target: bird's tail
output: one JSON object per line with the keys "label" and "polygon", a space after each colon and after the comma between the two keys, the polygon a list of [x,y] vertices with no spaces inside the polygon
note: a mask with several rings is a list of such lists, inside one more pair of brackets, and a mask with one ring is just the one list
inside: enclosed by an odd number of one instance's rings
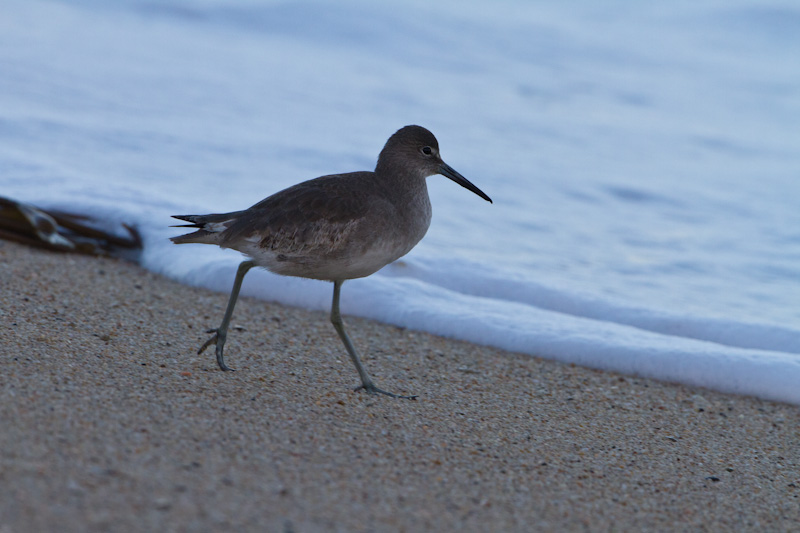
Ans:
{"label": "bird's tail", "polygon": [[197,228],[198,230],[190,233],[170,238],[175,244],[192,243],[217,244],[220,236],[239,216],[242,212],[233,212],[233,213],[198,215],[174,215],[173,218],[190,222],[191,224],[176,225],[170,227]]}

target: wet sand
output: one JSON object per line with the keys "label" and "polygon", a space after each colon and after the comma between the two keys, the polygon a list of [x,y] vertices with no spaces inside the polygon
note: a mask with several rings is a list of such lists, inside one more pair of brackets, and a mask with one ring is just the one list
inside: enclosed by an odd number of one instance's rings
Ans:
{"label": "wet sand", "polygon": [[350,334],[378,386],[397,393],[420,395],[414,402],[352,391],[359,380],[326,314],[243,298],[236,308],[225,356],[236,372],[219,371],[212,352],[194,354],[223,316],[227,295],[181,285],[123,261],[38,251],[0,240],[0,532],[57,531],[621,531],[714,530],[787,531],[800,529],[800,411],[798,407],[561,364],[345,316]]}

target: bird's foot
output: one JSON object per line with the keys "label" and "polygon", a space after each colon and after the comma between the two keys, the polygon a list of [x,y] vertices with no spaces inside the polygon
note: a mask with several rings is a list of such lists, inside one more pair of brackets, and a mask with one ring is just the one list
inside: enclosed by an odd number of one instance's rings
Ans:
{"label": "bird's foot", "polygon": [[364,390],[370,394],[380,394],[395,398],[414,400],[417,400],[417,395],[398,395],[381,389],[371,383],[367,384],[363,384],[355,388],[354,391]]}
{"label": "bird's foot", "polygon": [[214,333],[214,335],[207,340],[199,349],[197,352],[198,355],[202,354],[208,347],[212,345],[216,345],[218,340],[218,330],[214,328],[206,330],[206,333]]}
{"label": "bird's foot", "polygon": [[197,353],[199,355],[203,353],[210,345],[216,345],[216,356],[218,365],[222,371],[235,371],[224,363],[223,350],[226,337],[226,333],[221,335],[218,329],[213,328],[207,330],[206,333],[214,333],[200,348]]}

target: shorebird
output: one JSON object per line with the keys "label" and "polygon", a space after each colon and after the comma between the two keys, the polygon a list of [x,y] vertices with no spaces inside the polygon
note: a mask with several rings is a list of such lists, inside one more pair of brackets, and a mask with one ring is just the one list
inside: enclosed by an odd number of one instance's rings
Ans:
{"label": "shorebird", "polygon": [[192,243],[212,244],[236,250],[249,257],[239,265],[222,322],[219,327],[207,331],[213,334],[198,351],[199,355],[213,343],[216,347],[216,358],[221,371],[232,370],[225,364],[223,353],[228,328],[244,276],[256,265],[278,274],[334,282],[330,319],[359,374],[362,384],[354,390],[363,389],[369,393],[413,399],[417,396],[400,396],[378,388],[365,369],[345,329],[339,308],[340,292],[344,281],[368,276],[408,253],[423,237],[429,228],[432,212],[426,182],[426,177],[441,174],[491,203],[487,195],[442,160],[437,140],[431,132],[420,126],[411,125],[402,128],[391,136],[380,153],[375,170],[323,176],[303,182],[276,193],[245,210],[221,214],[193,215],[177,215],[172,217],[191,223],[174,227],[197,228],[194,232],[171,238],[175,244]]}

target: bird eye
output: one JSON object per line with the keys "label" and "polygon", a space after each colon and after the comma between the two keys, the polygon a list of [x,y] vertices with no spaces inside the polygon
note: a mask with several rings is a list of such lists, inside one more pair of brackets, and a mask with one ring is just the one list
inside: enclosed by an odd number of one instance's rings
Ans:
{"label": "bird eye", "polygon": [[432,153],[432,148],[429,146],[425,146],[421,148],[421,152],[425,155],[431,155]]}

